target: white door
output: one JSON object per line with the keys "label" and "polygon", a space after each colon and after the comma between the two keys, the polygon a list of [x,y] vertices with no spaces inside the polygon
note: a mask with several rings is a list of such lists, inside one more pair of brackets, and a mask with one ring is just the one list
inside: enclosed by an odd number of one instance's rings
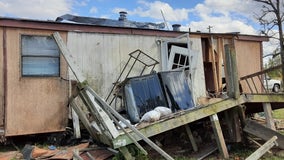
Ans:
{"label": "white door", "polygon": [[[161,50],[162,68],[164,71],[169,70],[173,70],[182,69],[186,70],[188,83],[191,90],[192,94],[195,104],[196,104],[198,98],[201,97],[205,97],[206,95],[205,79],[202,52],[201,39],[199,38],[192,38],[186,37],[186,39],[181,39],[181,36],[180,38],[176,38],[171,40],[162,41]],[[175,45],[174,46],[175,42],[177,44],[185,44],[183,45],[182,46],[190,46],[188,47],[183,47]],[[171,46],[168,45],[171,44]]]}

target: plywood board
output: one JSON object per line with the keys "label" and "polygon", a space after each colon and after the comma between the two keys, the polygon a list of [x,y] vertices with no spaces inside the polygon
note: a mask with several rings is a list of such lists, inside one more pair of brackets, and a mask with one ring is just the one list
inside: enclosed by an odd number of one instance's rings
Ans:
{"label": "plywood board", "polygon": [[[262,60],[261,53],[261,46],[262,48],[261,42],[245,41],[241,41],[235,40],[235,47],[237,59],[238,75],[240,77],[246,76],[256,72],[261,71],[261,64]],[[252,82],[250,82],[253,88],[252,88],[255,93],[256,93],[257,89],[259,91],[261,91],[261,83],[256,76],[253,81],[255,82],[256,88],[256,90],[254,87]],[[242,88],[244,92],[250,92],[249,87],[244,83],[242,83]]]}
{"label": "plywood board", "polygon": [[[50,35],[54,32],[50,31],[15,29],[7,29],[7,90],[6,97],[7,95],[6,112],[6,130],[5,135],[8,136],[28,134],[62,131],[65,130],[68,116],[67,112],[68,108],[67,106],[68,98],[68,81],[62,79],[67,79],[67,66],[62,57],[60,59],[60,77],[21,77],[21,68],[20,35],[24,34],[31,35]],[[66,34],[62,33],[61,34],[66,40]]]}
{"label": "plywood board", "polygon": [[194,58],[195,65],[192,65],[196,67],[191,69],[194,75],[192,80],[193,87],[192,85],[192,92],[197,103],[197,99],[200,97],[202,97],[206,96],[206,95],[205,76],[203,62],[202,50],[201,39],[199,38],[190,38],[190,47],[189,45],[190,50],[194,53],[192,53],[195,59]]}

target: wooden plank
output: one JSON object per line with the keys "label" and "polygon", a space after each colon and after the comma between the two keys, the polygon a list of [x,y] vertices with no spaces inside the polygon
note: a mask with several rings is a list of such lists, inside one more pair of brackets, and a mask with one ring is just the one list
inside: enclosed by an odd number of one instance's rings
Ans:
{"label": "wooden plank", "polygon": [[73,152],[73,160],[83,160],[83,159],[79,154],[79,150],[78,149],[74,149]]}
{"label": "wooden plank", "polygon": [[[93,91],[91,87],[86,86],[86,89],[94,96],[94,100],[99,101],[97,102],[103,105],[105,110],[106,110],[111,114],[112,114],[121,121],[129,128],[136,134],[134,135],[136,135],[142,139],[150,146],[154,149],[166,159],[169,160],[174,160],[173,158],[164,151],[147,137],[145,136],[138,130],[132,125],[123,117],[114,109],[105,102],[102,98],[98,96],[96,92]],[[126,146],[126,141],[121,141],[118,143],[122,144],[120,143],[124,144],[120,147]],[[127,136],[129,136],[128,134]]]}
{"label": "wooden plank", "polygon": [[125,134],[129,137],[138,148],[139,149],[140,149],[143,154],[146,155],[148,154],[146,150],[140,145],[132,135],[127,132],[125,128],[123,128],[123,127],[115,117],[114,118],[112,114],[109,114],[111,118],[116,124],[116,125],[122,129]]}
{"label": "wooden plank", "polygon": [[79,66],[76,62],[76,61],[73,57],[69,50],[65,44],[63,40],[58,32],[56,32],[52,34],[62,54],[68,64],[69,67],[70,65],[70,68],[77,80],[82,83],[86,80],[84,76],[81,74],[83,73]]}
{"label": "wooden plank", "polygon": [[93,138],[98,139],[99,139],[97,135],[95,134],[96,132],[92,127],[88,119],[83,111],[74,101],[73,99],[70,104],[70,105],[72,108],[78,115],[81,121],[87,130]]}
{"label": "wooden plank", "polygon": [[192,133],[190,128],[188,124],[184,126],[186,127],[185,128],[189,138],[194,151],[197,152],[198,150],[198,148]]}
{"label": "wooden plank", "polygon": [[224,77],[221,77],[226,75],[222,75],[223,71],[223,56],[224,48],[223,39],[219,37],[218,36],[217,43],[217,58],[218,56],[217,61],[218,61],[217,64],[217,70],[218,80],[217,78],[218,82],[218,88],[217,92],[220,92],[218,93],[222,92],[222,78]]}
{"label": "wooden plank", "polygon": [[[139,129],[140,132],[147,137],[150,137],[158,134],[184,125],[209,116],[211,115],[239,105],[245,103],[246,101],[245,95],[243,95],[238,99],[236,100],[232,99],[228,99],[211,104],[207,106],[203,107],[193,110],[189,110],[184,113],[177,113],[178,116],[174,116],[168,119],[164,119],[164,120],[153,123],[145,127]],[[113,139],[112,143],[114,148],[119,148],[122,144],[125,145],[132,143],[132,141],[124,134],[123,134],[118,137],[114,139]],[[132,132],[129,133],[137,140],[141,140],[141,138],[136,135]]]}
{"label": "wooden plank", "polygon": [[102,126],[101,129],[103,132],[103,134],[107,135],[110,139],[115,138],[119,135],[119,133],[112,121],[105,111],[101,108],[100,104],[99,104],[93,99],[95,98],[89,91],[83,90],[82,90],[80,94],[81,94],[81,98],[83,96],[87,101],[88,106],[87,106],[93,117],[97,118],[97,123],[103,124],[98,126]]}
{"label": "wooden plank", "polygon": [[240,80],[242,80],[254,77],[259,75],[263,75],[262,74],[270,72],[277,69],[280,69],[284,64],[282,65],[283,64],[280,65],[266,69],[252,74],[241,77]]}
{"label": "wooden plank", "polygon": [[238,71],[236,59],[236,53],[234,48],[232,45],[226,44],[225,47],[225,52],[226,56],[225,59],[227,67],[226,72],[228,73],[225,75],[229,76],[227,77],[228,81],[226,83],[228,96],[234,98],[238,98],[240,95],[239,85],[238,76]]}
{"label": "wooden plank", "polygon": [[263,103],[263,109],[265,114],[266,122],[266,126],[271,129],[273,130],[277,130],[276,129],[273,117],[272,116],[272,112],[271,103]]}
{"label": "wooden plank", "polygon": [[210,119],[212,126],[215,136],[219,151],[220,153],[221,151],[221,153],[225,159],[228,159],[229,157],[228,151],[226,146],[225,142],[221,128],[217,114],[214,114],[210,116]]}
{"label": "wooden plank", "polygon": [[279,148],[284,149],[284,135],[281,134],[262,125],[252,120],[248,120],[244,129],[245,132],[249,133],[265,140],[269,140],[271,137],[276,136],[278,137],[277,142],[279,146]]}
{"label": "wooden plank", "polygon": [[246,96],[247,102],[256,103],[267,103],[280,102],[284,102],[284,94],[282,93],[278,93],[280,94],[260,94],[256,95],[252,94],[246,94]]}
{"label": "wooden plank", "polygon": [[[262,145],[252,138],[248,136],[248,138],[247,136],[248,140],[252,141],[254,143],[260,147],[262,146]],[[272,153],[269,149],[267,152],[271,154],[272,154]]]}
{"label": "wooden plank", "polygon": [[125,145],[124,147],[120,147],[119,150],[123,155],[125,159],[126,160],[135,160],[135,157],[133,157]]}
{"label": "wooden plank", "polygon": [[[69,104],[69,113],[70,115],[70,111],[71,109],[71,114],[73,125],[73,127],[74,133],[73,133],[75,138],[81,138],[80,125],[79,118],[77,114],[71,106]],[[68,75],[68,79],[69,79],[68,83],[69,87],[69,97],[72,97],[72,84],[71,80],[70,75]],[[70,68],[67,69],[70,70]]]}
{"label": "wooden plank", "polygon": [[270,139],[264,144],[259,148],[252,154],[248,157],[247,156],[246,160],[256,160],[258,159],[268,151],[275,145],[277,146],[277,141],[276,143],[277,137],[278,136],[274,136]]}
{"label": "wooden plank", "polygon": [[77,114],[74,110],[75,109],[71,109],[72,117],[73,126],[74,132],[74,136],[77,138],[81,138],[80,126],[79,119],[79,118]]}
{"label": "wooden plank", "polygon": [[216,61],[215,52],[214,39],[212,35],[210,41],[211,50],[212,66],[213,73],[214,89],[215,92],[218,92],[219,85],[218,80],[218,73],[217,75]]}

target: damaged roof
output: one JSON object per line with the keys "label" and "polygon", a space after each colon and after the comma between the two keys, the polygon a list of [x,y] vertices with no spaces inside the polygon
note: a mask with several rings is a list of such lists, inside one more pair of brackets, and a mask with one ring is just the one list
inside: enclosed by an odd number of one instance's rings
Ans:
{"label": "damaged roof", "polygon": [[66,14],[62,16],[58,17],[57,16],[56,22],[66,21],[68,22],[69,21],[83,24],[87,24],[103,26],[118,27],[140,28],[147,29],[163,29],[165,28],[165,24],[163,23],[158,23],[142,22],[130,21],[126,18],[127,12],[118,12],[120,13],[120,17],[116,20],[101,18],[87,17],[71,15],[72,14]]}
{"label": "damaged roof", "polygon": [[240,40],[263,41],[268,41],[269,37],[265,36],[241,34],[236,32],[222,33],[194,32],[190,31],[188,32],[184,31],[172,30],[164,30],[164,23],[156,24],[157,23],[128,21],[126,17],[120,16],[118,20],[115,20],[99,18],[86,17],[70,15],[69,13],[64,15],[56,18],[56,20],[40,20],[19,18],[3,17],[0,16],[0,27],[10,27],[17,28],[36,29],[48,30],[67,31],[86,32],[95,33],[103,33],[116,34],[139,35],[155,36],[172,37],[176,37],[180,35],[185,33],[189,33],[193,36],[205,37],[212,36],[231,37],[235,37]]}

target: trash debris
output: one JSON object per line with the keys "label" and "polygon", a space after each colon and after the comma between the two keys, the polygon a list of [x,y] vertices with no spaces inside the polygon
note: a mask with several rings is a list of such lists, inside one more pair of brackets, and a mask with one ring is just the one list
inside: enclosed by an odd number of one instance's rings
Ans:
{"label": "trash debris", "polygon": [[170,108],[161,106],[159,106],[154,109],[154,110],[159,112],[161,115],[159,116],[163,117],[168,115],[172,113],[172,110]]}
{"label": "trash debris", "polygon": [[274,136],[270,139],[264,144],[253,153],[248,157],[247,156],[246,160],[256,160],[263,156],[265,153],[275,145],[278,146],[277,141],[276,143],[277,137],[278,136]]}
{"label": "trash debris", "polygon": [[8,152],[0,152],[0,160],[10,160],[15,158],[19,153],[19,151],[10,151]]}
{"label": "trash debris", "polygon": [[148,112],[143,115],[140,121],[141,122],[154,122],[160,119],[161,115],[161,113],[160,112],[155,110],[152,110]]}
{"label": "trash debris", "polygon": [[22,150],[21,153],[23,154],[23,158],[27,160],[30,160],[32,158],[31,155],[32,152],[34,148],[35,147],[29,144],[26,144]]}
{"label": "trash debris", "polygon": [[[123,128],[127,128],[127,125],[121,121],[119,121],[119,125]],[[129,123],[130,125],[130,121],[129,120],[125,120]],[[120,127],[119,126],[119,128],[120,128]]]}
{"label": "trash debris", "polygon": [[280,133],[264,126],[252,120],[248,120],[246,123],[246,126],[244,127],[244,131],[251,134],[263,139],[264,140],[268,141],[271,137],[276,136],[277,136],[277,140],[278,146],[279,148],[284,149],[284,135],[283,135]]}
{"label": "trash debris", "polygon": [[96,150],[92,150],[85,152],[79,155],[83,158],[81,159],[88,160],[93,160],[90,158],[90,154],[95,160],[104,160],[108,158],[109,158],[114,155],[112,152],[104,149],[100,149]]}

